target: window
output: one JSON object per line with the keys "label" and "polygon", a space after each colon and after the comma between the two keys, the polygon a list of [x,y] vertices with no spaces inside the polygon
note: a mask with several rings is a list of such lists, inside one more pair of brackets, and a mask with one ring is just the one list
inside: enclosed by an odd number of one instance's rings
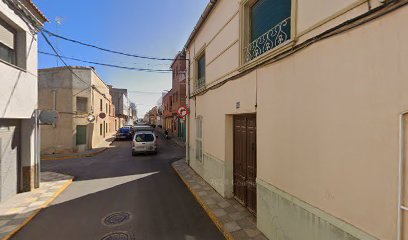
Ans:
{"label": "window", "polygon": [[107,134],[108,130],[108,123],[105,123],[105,131]]}
{"label": "window", "polygon": [[108,103],[106,103],[106,105],[105,109],[107,110],[105,112],[107,115],[108,111]]}
{"label": "window", "polygon": [[245,63],[277,47],[291,39],[291,10],[292,12],[291,0],[249,0],[247,4],[244,6],[245,10],[245,17],[244,21],[246,22],[245,26],[250,29],[244,29],[244,32],[249,32],[249,36],[245,36],[246,40],[245,52]]}
{"label": "window", "polygon": [[16,65],[16,47],[15,49],[16,41],[16,30],[0,19],[0,59],[11,64]]}
{"label": "window", "polygon": [[103,125],[101,122],[100,127],[100,136],[104,135],[103,134]]}
{"label": "window", "polygon": [[195,156],[198,161],[202,162],[203,160],[203,145],[202,141],[203,135],[203,130],[202,117],[198,117],[197,119],[196,117],[196,156]]}
{"label": "window", "polygon": [[100,112],[104,111],[103,110],[103,101],[104,100],[100,99]]}
{"label": "window", "polygon": [[87,111],[87,100],[89,100],[85,97],[76,97],[76,111],[82,113],[86,113]]}
{"label": "window", "polygon": [[85,125],[77,125],[76,130],[76,145],[81,145],[86,144],[86,134],[87,126]]}
{"label": "window", "polygon": [[137,134],[135,138],[136,142],[152,142],[154,141],[154,137],[153,134]]}
{"label": "window", "polygon": [[197,61],[197,77],[196,86],[196,90],[205,87],[205,54],[204,54],[198,58]]}

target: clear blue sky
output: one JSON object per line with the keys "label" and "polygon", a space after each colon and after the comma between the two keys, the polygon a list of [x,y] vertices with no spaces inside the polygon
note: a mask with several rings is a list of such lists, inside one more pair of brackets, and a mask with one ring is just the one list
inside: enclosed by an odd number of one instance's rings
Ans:
{"label": "clear blue sky", "polygon": [[[64,36],[110,49],[142,55],[172,58],[181,50],[209,0],[77,0],[33,0],[51,21],[44,26],[50,31],[57,32]],[[131,91],[160,92],[171,88],[171,73],[145,73],[99,66],[95,66],[98,73],[106,83],[121,88],[126,88]],[[58,49],[62,55],[81,59],[142,68],[169,69],[170,62],[151,61],[107,53],[61,40],[57,42],[55,38],[50,38],[53,44],[58,44]],[[157,101],[161,95],[157,94],[129,93],[130,100],[136,103],[139,111],[138,116],[142,117]],[[58,62],[55,57],[46,56],[39,54],[39,68],[56,67]],[[39,50],[47,52],[53,52],[41,37],[39,43]],[[90,65],[70,60],[66,60],[69,65],[84,66]],[[61,24],[57,28],[56,18],[62,19]],[[63,65],[59,61],[59,66]]]}

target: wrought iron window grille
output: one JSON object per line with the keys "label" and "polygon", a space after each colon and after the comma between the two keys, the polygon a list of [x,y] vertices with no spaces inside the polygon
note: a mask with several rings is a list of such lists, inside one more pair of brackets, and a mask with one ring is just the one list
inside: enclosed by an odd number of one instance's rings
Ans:
{"label": "wrought iron window grille", "polygon": [[245,62],[248,62],[265,53],[273,49],[289,40],[290,40],[290,22],[291,18],[289,17],[279,23],[259,37],[248,44],[246,48],[244,48],[245,58]]}

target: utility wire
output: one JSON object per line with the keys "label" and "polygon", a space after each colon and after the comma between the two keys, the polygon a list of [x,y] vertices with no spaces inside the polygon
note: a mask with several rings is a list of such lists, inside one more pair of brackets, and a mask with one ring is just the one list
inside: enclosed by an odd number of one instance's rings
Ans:
{"label": "utility wire", "polygon": [[[40,31],[41,34],[44,38],[47,44],[49,45],[56,55],[71,73],[80,81],[89,86],[85,89],[79,92],[82,92],[90,88],[94,88],[94,90],[106,98],[104,93],[103,95],[103,93],[99,91],[99,89],[93,87],[93,85],[85,81],[76,74],[72,69],[59,54],[58,52],[47,37],[45,35],[43,31]],[[78,92],[76,95],[79,94]]]}
{"label": "utility wire", "polygon": [[51,48],[55,54],[62,62],[70,71],[72,74],[76,76],[78,80],[79,80],[87,85],[92,86],[92,85],[80,78],[68,65],[65,61],[59,54],[58,52],[47,37],[45,35],[43,31],[41,31],[41,33],[44,38],[46,42]]}
{"label": "utility wire", "polygon": [[81,62],[86,63],[104,66],[110,67],[123,69],[130,70],[146,72],[166,73],[168,73],[172,71],[173,70],[167,69],[157,69],[143,68],[139,68],[123,66],[97,62],[84,60],[76,58],[63,56],[56,54],[49,53],[41,51],[38,51],[40,54],[57,57]]}
{"label": "utility wire", "polygon": [[162,94],[162,92],[151,92],[139,91],[133,90],[129,90],[127,91],[131,93],[146,94]]}
{"label": "utility wire", "polygon": [[118,54],[126,56],[144,59],[154,60],[165,61],[172,61],[175,59],[173,58],[164,58],[145,56],[121,52],[100,47],[92,44],[86,43],[76,40],[72,39],[56,34],[45,29],[42,30],[51,36],[55,37],[68,41],[82,45],[94,48],[103,51]]}

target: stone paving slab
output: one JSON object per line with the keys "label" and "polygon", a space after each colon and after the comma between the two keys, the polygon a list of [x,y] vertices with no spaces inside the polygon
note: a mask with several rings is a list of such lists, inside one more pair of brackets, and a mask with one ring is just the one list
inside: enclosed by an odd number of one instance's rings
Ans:
{"label": "stone paving slab", "polygon": [[72,176],[51,172],[41,172],[40,187],[30,192],[22,193],[16,195],[8,199],[0,204],[0,239],[8,239],[13,235],[27,223],[43,208],[47,207],[73,180]]}
{"label": "stone paving slab", "polygon": [[186,185],[193,194],[209,216],[224,235],[226,239],[247,240],[268,240],[258,229],[257,230],[255,217],[244,207],[234,199],[225,199],[220,195],[204,180],[191,168],[186,164],[184,159],[174,162],[172,165],[175,170]]}

